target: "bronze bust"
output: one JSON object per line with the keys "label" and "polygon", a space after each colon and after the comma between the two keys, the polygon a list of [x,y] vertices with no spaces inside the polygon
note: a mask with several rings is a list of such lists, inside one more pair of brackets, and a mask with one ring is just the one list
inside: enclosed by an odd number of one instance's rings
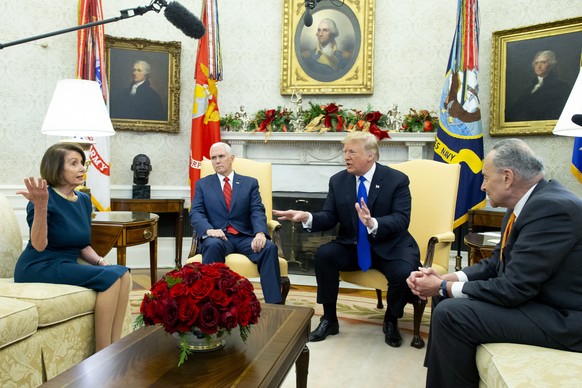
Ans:
{"label": "bronze bust", "polygon": [[152,170],[151,162],[149,157],[144,154],[139,154],[134,157],[131,169],[134,173],[133,178],[133,198],[142,199],[150,199],[150,186],[148,185],[149,175]]}

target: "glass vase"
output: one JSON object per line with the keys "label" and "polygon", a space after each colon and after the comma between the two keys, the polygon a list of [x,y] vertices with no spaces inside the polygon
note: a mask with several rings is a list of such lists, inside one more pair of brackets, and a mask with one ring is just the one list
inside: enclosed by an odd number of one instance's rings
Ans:
{"label": "glass vase", "polygon": [[223,330],[211,335],[207,335],[201,332],[198,328],[194,328],[191,332],[181,334],[177,333],[172,333],[178,342],[178,347],[180,347],[183,340],[187,343],[187,348],[193,352],[205,352],[218,350],[223,348],[226,344],[226,338],[228,337],[228,333]]}

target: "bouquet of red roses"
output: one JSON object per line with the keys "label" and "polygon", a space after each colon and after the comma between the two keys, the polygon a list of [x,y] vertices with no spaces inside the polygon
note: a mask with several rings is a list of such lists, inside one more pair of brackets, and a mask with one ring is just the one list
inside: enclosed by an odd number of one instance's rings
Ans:
{"label": "bouquet of red roses", "polygon": [[[236,273],[222,263],[203,264],[199,263],[191,263],[169,272],[153,285],[149,293],[144,295],[140,310],[140,314],[135,321],[135,327],[148,326],[160,324],[164,327],[165,331],[171,334],[176,333],[182,334],[199,331],[209,338],[212,334],[230,334],[231,330],[239,326],[242,341],[247,341],[251,324],[256,324],[260,315],[261,307],[250,281]],[[186,343],[182,340],[179,366],[185,361],[190,353]]]}

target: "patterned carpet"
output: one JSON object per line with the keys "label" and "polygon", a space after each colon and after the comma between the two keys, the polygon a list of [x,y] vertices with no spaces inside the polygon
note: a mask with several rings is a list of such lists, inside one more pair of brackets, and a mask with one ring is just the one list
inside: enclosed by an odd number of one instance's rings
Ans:
{"label": "patterned carpet", "polygon": [[[378,325],[382,325],[385,309],[378,309],[375,291],[368,290],[341,288],[337,306],[338,317],[345,320],[365,322]],[[313,307],[315,311],[315,315],[320,316],[322,312],[322,306],[316,303],[316,287],[297,285],[292,285],[286,303],[287,305]],[[132,270],[133,290],[130,295],[130,302],[133,316],[139,314],[139,310],[144,294],[148,292],[150,287],[150,278],[148,274],[149,270]],[[404,316],[399,321],[399,325],[402,330],[413,332],[413,310],[412,305],[408,304],[405,309]],[[421,333],[425,340],[429,331],[430,307],[426,307],[421,324]],[[259,283],[253,283],[258,300],[264,301]],[[158,278],[164,275],[165,271],[159,270]]]}

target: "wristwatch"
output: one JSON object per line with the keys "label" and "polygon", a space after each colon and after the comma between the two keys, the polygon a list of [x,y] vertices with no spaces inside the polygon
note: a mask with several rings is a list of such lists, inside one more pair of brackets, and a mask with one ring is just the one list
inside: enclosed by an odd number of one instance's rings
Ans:
{"label": "wristwatch", "polygon": [[439,291],[439,296],[444,299],[448,298],[448,294],[446,284],[447,286],[447,281],[445,280],[444,279],[441,283]]}

